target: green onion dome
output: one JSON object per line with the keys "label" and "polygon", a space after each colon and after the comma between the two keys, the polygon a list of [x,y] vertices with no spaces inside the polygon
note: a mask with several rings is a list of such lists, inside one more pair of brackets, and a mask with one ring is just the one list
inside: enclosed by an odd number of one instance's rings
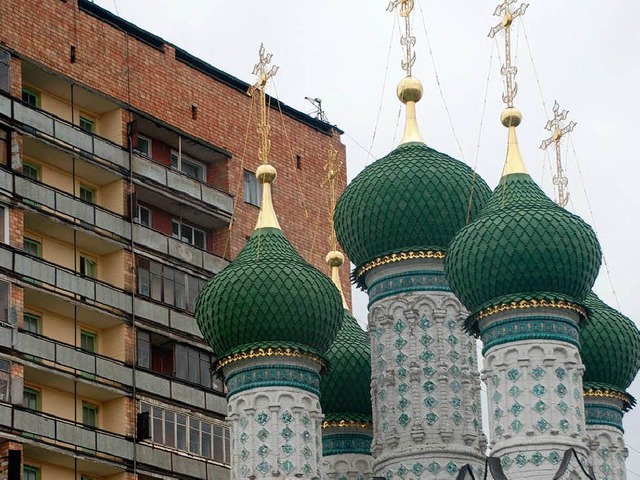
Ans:
{"label": "green onion dome", "polygon": [[371,266],[393,254],[410,253],[420,256],[436,254],[442,257],[454,235],[470,221],[474,219],[490,196],[490,190],[486,183],[467,165],[427,146],[421,142],[412,141],[401,145],[389,154],[368,166],[348,185],[337,203],[334,216],[337,238],[356,268],[354,276],[360,287],[364,287],[362,275]]}
{"label": "green onion dome", "polygon": [[195,315],[202,334],[218,358],[218,365],[226,357],[269,349],[280,349],[303,352],[321,356],[332,344],[342,323],[342,306],[340,294],[330,279],[305,261],[294,249],[280,229],[271,204],[270,184],[275,177],[275,170],[266,164],[258,169],[256,175],[263,184],[263,201],[257,228],[235,260],[226,267],[206,284],[199,295]]}
{"label": "green onion dome", "polygon": [[631,384],[640,370],[640,332],[632,320],[606,304],[592,292],[586,296],[584,304],[589,310],[587,323],[580,330],[581,355],[585,368],[583,379],[585,384],[585,390],[596,387],[610,391],[624,394]]}
{"label": "green onion dome", "polygon": [[590,290],[596,278],[601,262],[600,247],[593,229],[580,218],[557,205],[543,193],[527,173],[512,173],[504,176],[477,220],[461,230],[451,242],[445,262],[445,271],[452,290],[472,314],[488,308],[522,302],[569,302],[580,305]]}
{"label": "green onion dome", "polygon": [[325,415],[325,422],[351,421],[365,423],[371,423],[371,406],[370,386],[371,372],[369,338],[346,307],[343,316],[343,324],[334,342],[325,354],[331,369],[323,375],[320,386],[322,411]]}
{"label": "green onion dome", "polygon": [[570,213],[550,200],[528,174],[519,150],[516,129],[522,119],[522,114],[511,106],[503,112],[501,121],[509,131],[507,155],[502,177],[490,199],[476,220],[461,230],[451,242],[445,262],[445,272],[452,290],[471,313],[466,322],[467,329],[478,334],[477,319],[483,315],[496,310],[542,306],[558,306],[584,313],[582,303],[594,283],[601,264],[601,249],[593,229],[579,217]]}

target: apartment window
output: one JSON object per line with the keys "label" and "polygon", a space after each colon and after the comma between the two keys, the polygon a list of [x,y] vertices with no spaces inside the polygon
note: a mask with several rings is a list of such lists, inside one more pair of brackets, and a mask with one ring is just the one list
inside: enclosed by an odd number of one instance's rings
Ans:
{"label": "apartment window", "polygon": [[40,469],[37,467],[27,465],[23,465],[23,480],[39,480],[41,479],[40,474]]}
{"label": "apartment window", "polygon": [[97,278],[97,261],[89,256],[80,255],[80,272],[81,274],[90,278]]}
{"label": "apartment window", "polygon": [[90,133],[94,133],[95,131],[95,121],[83,116],[79,116],[79,127],[83,130]]}
{"label": "apartment window", "polygon": [[138,134],[136,143],[134,149],[136,152],[147,157],[152,158],[152,142],[150,138],[143,136]]}
{"label": "apartment window", "polygon": [[79,189],[79,198],[84,201],[90,203],[95,203],[96,194],[95,189],[92,188],[82,184],[80,184]]}
{"label": "apartment window", "polygon": [[171,158],[172,168],[180,171],[184,173],[188,176],[203,182],[205,181],[205,174],[206,170],[205,165],[182,154],[181,156],[175,151],[171,151]]}
{"label": "apartment window", "polygon": [[9,131],[0,128],[0,164],[5,166],[9,165],[10,151],[10,143],[11,137]]}
{"label": "apartment window", "polygon": [[0,401],[5,402],[9,402],[9,394],[10,390],[9,388],[11,381],[11,372],[10,370],[11,364],[8,360],[0,359]]}
{"label": "apartment window", "polygon": [[27,104],[33,107],[40,108],[40,94],[37,92],[29,88],[23,87],[22,90],[22,101]]}
{"label": "apartment window", "polygon": [[41,316],[36,314],[25,312],[23,316],[23,328],[24,330],[32,333],[39,334],[41,330],[40,326],[41,324]]}
{"label": "apartment window", "polygon": [[4,206],[0,204],[0,242],[9,243],[9,213],[8,209]]}
{"label": "apartment window", "polygon": [[204,285],[206,281],[173,268],[143,257],[136,257],[137,267],[137,293],[139,294],[190,312],[194,312],[198,294]]}
{"label": "apartment window", "polygon": [[23,175],[28,178],[37,181],[41,180],[40,179],[40,169],[39,167],[29,163],[25,162],[23,162]]}
{"label": "apartment window", "polygon": [[244,169],[243,177],[244,183],[244,187],[243,194],[245,202],[255,206],[259,207],[261,203],[262,185],[258,181],[254,173]]}
{"label": "apartment window", "polygon": [[23,391],[23,406],[28,409],[39,411],[40,409],[40,392],[31,388],[25,387]]}
{"label": "apartment window", "polygon": [[152,215],[150,209],[141,205],[137,205],[137,213],[138,223],[144,226],[151,227],[152,225]]}
{"label": "apartment window", "polygon": [[92,332],[81,330],[81,348],[86,351],[94,353],[98,352],[97,351],[97,334]]}
{"label": "apartment window", "polygon": [[28,254],[32,256],[40,258],[41,256],[41,243],[38,241],[25,237],[24,236],[23,245],[23,251]]}
{"label": "apartment window", "polygon": [[10,69],[11,57],[10,53],[4,50],[0,49],[0,91],[3,91],[10,94]]}
{"label": "apartment window", "polygon": [[94,428],[98,427],[98,406],[86,402],[82,402],[82,421],[83,425]]}
{"label": "apartment window", "polygon": [[157,406],[141,402],[141,412],[149,412],[150,418],[151,442],[166,446],[207,458],[223,464],[230,464],[230,437],[228,427],[216,423],[204,421],[193,416],[176,412]]}
{"label": "apartment window", "polygon": [[186,224],[177,219],[172,219],[172,234],[173,238],[179,239],[184,242],[188,243],[202,249],[205,249],[205,240],[206,236],[205,232],[201,230]]}

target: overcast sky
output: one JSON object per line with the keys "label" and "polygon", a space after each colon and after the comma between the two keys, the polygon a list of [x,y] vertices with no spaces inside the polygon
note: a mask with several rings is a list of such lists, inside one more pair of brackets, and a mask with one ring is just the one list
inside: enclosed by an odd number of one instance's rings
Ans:
{"label": "overcast sky", "polygon": [[[638,52],[640,48],[640,2],[616,0],[605,2],[569,0],[536,0],[512,35],[517,56],[519,93],[514,104],[525,114],[519,137],[523,157],[534,179],[553,197],[551,163],[556,161],[537,148],[548,133],[543,129],[556,98],[570,112],[569,119],[579,122],[569,142],[566,138],[562,146],[572,201],[567,207],[596,227],[611,276],[610,283],[604,266],[595,288],[600,297],[639,322],[638,276],[640,265],[638,130],[640,67]],[[290,0],[237,2],[216,0],[94,0],[98,4],[245,81],[253,82],[252,70],[262,41],[280,68],[275,84],[279,100],[308,113],[314,109],[303,97],[320,97],[328,119],[344,130],[350,180],[369,162],[390,152],[400,138],[403,121],[398,122],[399,103],[395,95],[395,86],[402,77],[398,24],[386,10],[387,0]],[[414,72],[425,84],[425,96],[418,106],[419,121],[426,144],[475,166],[492,188],[498,181],[504,159],[507,132],[500,124],[502,81],[498,71],[504,55],[486,35],[500,19],[492,16],[498,0],[436,1],[417,0],[414,21],[417,57]],[[629,449],[629,479],[640,478],[640,407],[625,417]],[[366,296],[356,295],[354,311],[362,323],[366,318]],[[436,80],[436,70],[455,129],[454,134]],[[640,398],[640,380],[629,391]],[[433,58],[430,54],[425,31],[429,37]],[[488,94],[484,117],[485,90]]]}

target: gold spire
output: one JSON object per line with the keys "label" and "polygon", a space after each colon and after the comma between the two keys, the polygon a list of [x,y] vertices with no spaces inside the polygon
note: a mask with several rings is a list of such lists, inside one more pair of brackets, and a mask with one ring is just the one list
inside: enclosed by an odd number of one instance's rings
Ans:
{"label": "gold spire", "polygon": [[331,267],[331,277],[333,282],[339,291],[341,296],[344,308],[349,309],[342,289],[339,273],[339,267],[344,264],[344,255],[339,251],[337,251],[337,242],[334,219],[333,217],[337,200],[336,183],[336,178],[338,174],[344,167],[343,162],[339,159],[337,150],[331,145],[329,145],[327,162],[324,167],[326,172],[326,176],[320,187],[329,186],[328,199],[328,215],[331,232],[330,233],[329,240],[332,250],[327,254],[326,259],[327,264]]}
{"label": "gold spire", "polygon": [[515,11],[511,11],[511,6],[518,0],[504,0],[495,10],[494,15],[502,18],[501,22],[490,30],[489,37],[493,39],[498,32],[504,31],[505,39],[505,63],[500,70],[505,79],[505,91],[503,95],[503,101],[507,107],[501,115],[501,123],[509,130],[507,152],[502,176],[517,173],[528,173],[520,152],[515,128],[522,122],[522,113],[514,107],[514,100],[518,91],[518,86],[515,80],[518,70],[516,66],[512,64],[511,37],[511,29],[514,19],[525,14],[529,4],[522,4]]}
{"label": "gold spire", "polygon": [[260,145],[258,149],[258,156],[262,164],[256,171],[256,177],[258,181],[262,186],[262,199],[260,211],[255,229],[268,228],[273,228],[280,229],[273,205],[271,191],[271,183],[276,179],[277,175],[275,168],[268,163],[268,159],[271,146],[269,135],[271,128],[268,122],[266,95],[266,87],[268,80],[274,76],[278,70],[278,66],[273,66],[267,70],[272,58],[272,54],[266,54],[264,45],[262,43],[259,50],[259,62],[254,66],[253,74],[258,76],[257,82],[249,88],[248,95],[253,96],[257,91],[260,101],[260,117],[258,131],[260,135]]}
{"label": "gold spire", "polygon": [[344,256],[340,251],[333,250],[328,253],[326,259],[327,264],[331,267],[331,277],[333,282],[337,288],[340,293],[342,300],[344,309],[349,309],[342,289],[341,282],[339,274],[339,269],[344,263]]}
{"label": "gold spire", "polygon": [[406,77],[400,82],[397,88],[397,94],[400,101],[406,105],[406,118],[405,129],[401,140],[400,145],[411,142],[424,142],[419,130],[416,113],[416,103],[421,99],[423,92],[423,88],[422,84],[418,78],[412,76],[412,68],[416,59],[416,55],[413,49],[416,43],[416,37],[411,34],[411,21],[410,16],[414,8],[414,0],[393,0],[388,4],[387,11],[393,12],[397,7],[399,15],[404,21],[404,30],[401,40],[401,44],[405,49],[405,54],[401,64],[406,73]]}
{"label": "gold spire", "polygon": [[564,207],[568,204],[570,195],[567,190],[568,180],[564,173],[561,157],[561,148],[560,144],[561,140],[564,135],[573,131],[577,123],[573,121],[563,127],[562,123],[567,119],[568,111],[564,110],[560,113],[560,106],[556,100],[553,108],[554,118],[547,122],[545,129],[553,133],[551,136],[542,142],[540,148],[546,150],[551,144],[555,144],[556,158],[556,174],[553,178],[553,182],[557,189],[557,198],[556,202],[559,206]]}

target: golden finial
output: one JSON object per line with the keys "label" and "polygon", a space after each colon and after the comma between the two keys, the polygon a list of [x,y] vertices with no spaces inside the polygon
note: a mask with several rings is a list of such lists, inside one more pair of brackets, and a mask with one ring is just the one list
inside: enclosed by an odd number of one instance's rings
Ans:
{"label": "golden finial", "polygon": [[249,89],[248,93],[251,97],[257,92],[259,93],[260,103],[260,117],[258,129],[260,136],[261,143],[258,149],[258,154],[261,164],[256,171],[256,178],[262,186],[262,200],[260,212],[256,226],[256,230],[262,228],[280,228],[273,206],[271,191],[271,183],[277,178],[277,173],[274,167],[268,164],[271,143],[269,137],[271,128],[268,122],[266,95],[266,87],[268,80],[274,76],[278,70],[278,66],[273,66],[268,70],[266,70],[272,59],[272,54],[266,54],[264,45],[262,43],[259,50],[259,62],[254,66],[253,74],[258,76],[257,82]]}
{"label": "golden finial", "polygon": [[339,269],[344,263],[345,258],[343,254],[339,251],[333,250],[328,253],[326,259],[327,264],[331,267],[331,277],[333,282],[340,293],[342,300],[344,309],[348,309],[348,305],[345,298],[342,288],[339,273]]}
{"label": "golden finial", "polygon": [[339,273],[339,267],[344,264],[344,256],[341,252],[337,251],[337,241],[334,221],[333,217],[337,200],[336,183],[336,177],[341,172],[344,167],[343,162],[339,159],[337,150],[331,145],[329,145],[327,161],[324,167],[326,175],[321,185],[322,187],[329,186],[328,199],[328,213],[330,226],[331,230],[329,240],[332,250],[327,254],[326,261],[331,268],[331,278],[339,291],[342,299],[344,308],[348,309],[341,285]]}
{"label": "golden finial", "polygon": [[516,127],[522,122],[522,113],[514,107],[513,103],[518,91],[518,87],[515,78],[518,72],[517,67],[512,64],[511,37],[511,29],[514,19],[524,15],[529,5],[524,3],[513,12],[510,7],[518,0],[504,0],[495,10],[494,15],[502,18],[501,22],[490,30],[489,37],[494,38],[497,33],[504,30],[505,38],[505,63],[501,69],[501,73],[505,78],[505,92],[502,98],[507,107],[501,115],[501,123],[509,129],[507,153],[502,176],[517,173],[527,173],[519,148],[516,132]]}
{"label": "golden finial", "polygon": [[560,144],[561,140],[564,135],[573,131],[577,123],[573,121],[563,127],[562,123],[567,119],[568,111],[564,110],[560,113],[560,106],[556,100],[553,108],[554,118],[547,122],[545,129],[552,132],[552,136],[542,142],[540,148],[546,150],[551,144],[555,144],[556,156],[556,174],[553,178],[553,182],[557,189],[557,198],[556,203],[562,207],[564,207],[568,204],[570,195],[567,190],[568,180],[564,173],[561,157],[561,148]]}
{"label": "golden finial", "polygon": [[405,129],[400,144],[412,142],[424,142],[418,127],[415,104],[421,99],[423,92],[423,88],[422,84],[418,78],[412,76],[412,68],[415,63],[416,55],[413,49],[416,43],[416,37],[412,35],[410,16],[414,8],[414,0],[393,0],[388,4],[387,11],[392,12],[397,8],[400,17],[404,20],[404,30],[401,40],[401,44],[405,49],[405,54],[401,64],[406,73],[406,77],[400,82],[397,88],[397,94],[400,101],[406,105],[406,118]]}

